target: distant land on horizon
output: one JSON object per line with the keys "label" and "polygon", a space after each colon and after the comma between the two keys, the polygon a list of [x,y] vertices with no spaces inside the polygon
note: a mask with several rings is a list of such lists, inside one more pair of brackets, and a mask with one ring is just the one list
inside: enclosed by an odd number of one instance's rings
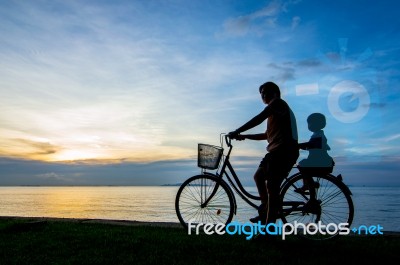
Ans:
{"label": "distant land on horizon", "polygon": [[[49,185],[0,185],[0,187],[155,187],[159,186],[164,187],[173,187],[171,186],[177,187],[181,186],[184,182],[180,183],[168,183],[156,185]],[[381,184],[377,183],[373,184],[374,183],[364,184],[350,184],[344,183],[349,187],[370,187],[391,188],[400,188],[400,185]],[[246,185],[243,187],[254,187],[251,185]]]}

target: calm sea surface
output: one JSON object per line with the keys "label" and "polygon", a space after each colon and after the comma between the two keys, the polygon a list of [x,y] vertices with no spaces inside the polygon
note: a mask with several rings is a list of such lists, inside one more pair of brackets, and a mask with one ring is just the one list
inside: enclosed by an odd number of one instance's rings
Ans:
{"label": "calm sea surface", "polygon": [[[174,206],[175,196],[179,187],[166,187],[160,186],[144,187],[131,186],[127,187],[0,187],[0,216],[49,217],[74,218],[89,218],[162,222],[178,222]],[[355,217],[352,227],[360,225],[382,225],[385,231],[400,231],[400,187],[350,187],[353,194],[353,199],[355,206]],[[248,222],[248,218],[255,215],[255,211],[248,207],[237,198],[239,205],[238,212],[234,219],[241,222]],[[255,192],[254,188],[248,188],[250,192]]]}

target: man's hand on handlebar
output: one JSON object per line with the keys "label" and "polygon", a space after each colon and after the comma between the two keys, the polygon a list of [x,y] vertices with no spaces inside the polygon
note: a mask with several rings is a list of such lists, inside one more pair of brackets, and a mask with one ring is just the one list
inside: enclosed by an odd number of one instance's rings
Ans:
{"label": "man's hand on handlebar", "polygon": [[245,140],[245,136],[241,135],[236,131],[234,131],[229,133],[228,132],[228,137],[230,137],[232,139],[238,140],[240,141]]}

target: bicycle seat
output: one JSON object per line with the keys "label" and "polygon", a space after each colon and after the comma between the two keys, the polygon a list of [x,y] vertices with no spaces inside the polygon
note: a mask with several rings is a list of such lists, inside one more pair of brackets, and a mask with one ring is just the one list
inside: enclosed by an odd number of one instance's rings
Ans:
{"label": "bicycle seat", "polygon": [[329,167],[301,167],[299,166],[297,167],[300,172],[301,173],[307,175],[325,175],[333,172],[333,166]]}

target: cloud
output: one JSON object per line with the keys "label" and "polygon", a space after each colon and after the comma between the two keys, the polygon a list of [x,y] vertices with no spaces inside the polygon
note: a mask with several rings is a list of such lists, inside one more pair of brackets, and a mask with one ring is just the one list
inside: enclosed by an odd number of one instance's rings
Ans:
{"label": "cloud", "polygon": [[314,59],[304,59],[302,60],[301,60],[297,62],[296,61],[296,66],[301,67],[311,67],[309,68],[317,67],[321,66],[322,62],[320,60]]}
{"label": "cloud", "polygon": [[[195,159],[153,162],[149,163],[121,162],[110,164],[60,163],[49,163],[36,161],[5,158],[0,158],[0,164],[2,168],[0,175],[0,185],[42,185],[46,186],[63,185],[157,185],[181,183],[190,177],[199,173]],[[399,158],[387,156],[375,157],[364,155],[350,159],[342,157],[334,157],[336,164],[333,175],[342,174],[347,185],[400,185],[397,173],[400,169]],[[236,156],[231,159],[243,185],[248,186],[254,186],[252,177],[260,159],[260,156]],[[295,168],[292,173],[296,172]]]}
{"label": "cloud", "polygon": [[[40,137],[45,138],[63,148],[53,159],[63,159],[70,158],[83,159],[94,153],[100,158],[105,159],[102,151],[112,151],[112,156],[121,151],[120,156],[136,159],[152,154],[159,159],[172,154],[180,157],[186,156],[189,151],[174,147],[163,148],[161,144],[167,142],[168,134],[173,131],[175,136],[183,141],[189,135],[184,127],[200,123],[194,118],[203,112],[211,112],[209,107],[216,99],[206,93],[215,93],[215,87],[224,83],[243,71],[234,65],[240,65],[236,58],[226,58],[222,56],[215,58],[207,56],[198,60],[193,59],[182,42],[159,32],[153,36],[145,35],[151,25],[145,29],[135,26],[136,17],[127,23],[116,23],[105,8],[95,8],[89,5],[76,6],[72,3],[64,5],[65,10],[54,13],[23,3],[16,15],[15,19],[32,26],[32,30],[11,24],[10,37],[7,41],[12,49],[4,49],[1,54],[7,67],[1,72],[3,87],[0,121],[4,126],[2,130],[9,138],[13,133],[21,134],[21,139]],[[227,107],[220,104],[214,104],[214,109]],[[86,154],[74,152],[82,148]],[[56,153],[46,150],[48,155]],[[18,142],[27,146],[27,142]],[[178,112],[180,119],[175,119]]]}
{"label": "cloud", "polygon": [[388,136],[383,138],[382,141],[386,142],[390,142],[395,140],[400,139],[400,134],[396,134],[392,135],[388,135]]}
{"label": "cloud", "polygon": [[[8,36],[6,48],[0,52],[5,67],[0,72],[3,92],[0,107],[0,133],[7,139],[18,137],[27,140],[42,138],[58,148],[56,152],[42,153],[50,161],[77,159],[100,159],[104,161],[116,158],[129,159],[138,161],[183,158],[191,155],[193,142],[202,139],[218,142],[218,135],[230,121],[225,117],[229,111],[251,98],[242,92],[242,88],[251,87],[265,72],[264,61],[257,62],[260,57],[268,59],[269,55],[258,50],[241,51],[210,49],[215,44],[208,39],[206,43],[196,41],[205,37],[202,32],[190,32],[183,38],[160,29],[158,21],[165,21],[165,17],[144,17],[140,4],[129,4],[125,9],[114,6],[98,6],[67,2],[53,5],[54,12],[28,3],[22,3],[14,10],[10,10],[18,24],[6,19]],[[271,6],[250,15],[252,20],[275,14]],[[32,155],[20,148],[18,155]],[[229,96],[223,94],[229,88]],[[30,25],[29,29],[20,25]]]}
{"label": "cloud", "polygon": [[46,185],[56,185],[65,184],[63,185],[73,184],[73,179],[70,179],[66,178],[62,175],[58,174],[54,172],[51,172],[47,173],[39,174],[31,177],[34,179],[37,179],[35,180],[39,182],[37,183],[43,182],[41,183],[46,183]]}
{"label": "cloud", "polygon": [[283,65],[279,65],[275,63],[270,63],[269,65],[268,63],[268,68],[275,70],[274,74],[271,75],[271,79],[273,80],[277,80],[275,81],[278,82],[284,83],[290,80],[294,80],[295,78],[295,73],[296,71],[292,64],[288,63]]}
{"label": "cloud", "polygon": [[367,185],[388,186],[386,185],[396,186],[400,185],[400,183],[396,173],[399,169],[399,158],[395,156],[381,156],[375,157],[366,155],[351,158],[337,157],[335,159],[336,165],[334,171],[334,175],[341,173],[343,176],[345,183],[349,185]]}
{"label": "cloud", "polygon": [[[236,37],[242,37],[247,35],[251,33],[254,33],[261,36],[265,34],[267,31],[278,27],[278,18],[280,14],[288,12],[289,6],[297,3],[300,1],[288,1],[284,2],[277,0],[271,1],[268,5],[252,13],[234,18],[227,19],[223,26],[223,34],[227,36]],[[292,18],[290,29],[295,30],[300,23],[301,19],[298,15]]]}
{"label": "cloud", "polygon": [[13,157],[26,157],[28,156],[32,158],[39,159],[45,159],[46,157],[54,155],[61,151],[62,149],[61,147],[50,143],[44,140],[46,139],[40,140],[35,140],[19,138],[15,138],[7,139],[0,139],[0,150],[1,154],[6,155]]}
{"label": "cloud", "polygon": [[199,173],[195,160],[162,161],[149,163],[126,162],[109,164],[63,163],[52,163],[28,160],[4,158],[0,158],[0,163],[2,170],[0,173],[0,185],[51,185],[132,185],[157,185],[181,183],[189,177]]}
{"label": "cloud", "polygon": [[[293,7],[298,1],[273,1],[262,7],[249,4],[247,10],[254,10],[235,17],[226,11],[228,7],[198,4],[203,9],[194,9],[189,6],[173,3],[155,5],[133,1],[129,3],[57,2],[47,5],[28,2],[10,2],[6,8],[0,10],[1,33],[3,37],[0,49],[0,87],[2,95],[0,99],[0,140],[1,154],[25,157],[29,155],[51,160],[79,160],[94,164],[160,161],[194,158],[197,141],[219,144],[219,133],[234,129],[263,108],[257,90],[259,85],[269,79],[282,85],[283,94],[295,111],[305,135],[309,136],[304,119],[314,110],[330,114],[326,107],[329,89],[340,80],[357,77],[357,58],[362,61],[362,66],[384,66],[385,73],[379,77],[388,86],[380,89],[382,97],[371,97],[370,111],[364,120],[355,127],[347,127],[331,118],[332,139],[349,137],[347,129],[352,131],[353,143],[342,143],[334,152],[346,155],[373,150],[356,148],[379,135],[383,137],[399,129],[393,121],[397,112],[390,109],[397,106],[396,82],[391,78],[395,73],[395,55],[382,63],[378,57],[373,62],[365,59],[370,53],[362,48],[356,56],[348,56],[345,67],[340,64],[340,52],[313,57],[316,51],[330,45],[322,42],[306,13],[297,13]],[[314,89],[320,93],[296,98],[296,85],[312,84]],[[255,144],[236,151],[245,156],[264,148],[263,144]],[[377,108],[388,113],[381,118],[371,110]],[[40,174],[54,173],[64,177],[65,175],[56,171],[48,170]],[[349,49],[362,44],[349,42]],[[395,51],[373,55],[389,56]],[[177,14],[177,9],[186,11],[183,16]],[[389,154],[394,154],[397,148],[394,144]],[[223,32],[217,32],[224,20]],[[362,72],[363,77],[370,77],[369,72]],[[375,46],[374,50],[389,50]],[[374,89],[377,82],[369,81]],[[233,40],[228,37],[246,37]],[[387,148],[377,150],[388,153]],[[332,33],[332,42],[337,37]]]}
{"label": "cloud", "polygon": [[292,23],[291,28],[292,30],[296,29],[299,25],[301,21],[301,18],[298,16],[296,16],[292,18]]}
{"label": "cloud", "polygon": [[382,102],[374,103],[376,102],[371,102],[369,105],[370,108],[381,109],[382,109],[387,107],[387,104]]}
{"label": "cloud", "polygon": [[[314,73],[314,75],[319,71],[322,66],[322,64],[320,60],[312,58],[308,59],[304,59],[297,61],[293,61],[279,62],[269,63],[267,66],[269,70],[272,79],[280,83],[286,83],[289,81],[294,81],[303,79],[303,76],[310,76],[306,73]],[[318,81],[315,78],[313,81],[314,82]],[[298,78],[299,75],[302,78]]]}
{"label": "cloud", "polygon": [[253,13],[235,18],[228,19],[224,24],[224,29],[225,33],[231,36],[242,36],[246,35],[250,31],[253,26],[253,24],[260,20],[264,19],[264,23],[266,23],[269,27],[273,27],[275,23],[275,17],[281,9],[281,4],[277,1],[272,1],[265,7]]}
{"label": "cloud", "polygon": [[25,139],[14,139],[17,145],[20,144],[29,146],[32,147],[28,149],[30,149],[32,148],[38,151],[34,152],[34,155],[46,155],[53,154],[59,151],[59,149],[58,147],[51,144],[52,143],[44,142],[38,142]]}

